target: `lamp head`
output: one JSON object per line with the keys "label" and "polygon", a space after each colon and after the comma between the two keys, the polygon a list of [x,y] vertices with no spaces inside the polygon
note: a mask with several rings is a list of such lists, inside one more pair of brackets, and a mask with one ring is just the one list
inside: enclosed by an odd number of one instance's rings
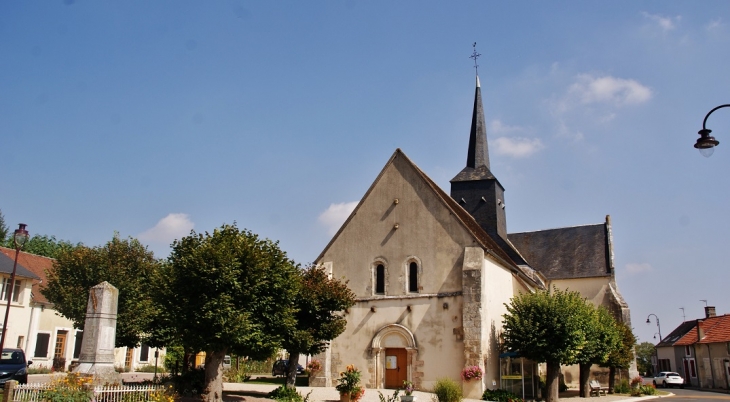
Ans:
{"label": "lamp head", "polygon": [[713,137],[710,134],[712,130],[704,128],[697,133],[700,135],[695,144],[694,147],[698,149],[703,156],[708,157],[712,155],[714,151],[715,146],[719,145],[719,141],[718,141]]}
{"label": "lamp head", "polygon": [[648,317],[646,321],[647,324],[650,324],[650,318]]}
{"label": "lamp head", "polygon": [[20,222],[19,228],[14,231],[14,238],[13,236],[15,248],[18,250],[22,249],[25,244],[29,238],[29,232],[25,229],[27,225]]}

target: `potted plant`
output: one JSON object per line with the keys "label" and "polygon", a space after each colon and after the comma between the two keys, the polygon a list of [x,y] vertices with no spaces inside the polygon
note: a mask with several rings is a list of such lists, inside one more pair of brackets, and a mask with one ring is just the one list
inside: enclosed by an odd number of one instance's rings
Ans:
{"label": "potted plant", "polygon": [[335,388],[340,393],[340,402],[357,402],[363,395],[365,390],[360,384],[360,380],[361,374],[359,370],[354,367],[354,365],[348,365],[345,371],[341,372],[338,380],[338,384]]}
{"label": "potted plant", "polygon": [[403,390],[405,394],[405,395],[401,396],[401,402],[415,402],[417,398],[411,393],[414,391],[414,387],[413,382],[407,380],[403,382]]}
{"label": "potted plant", "polygon": [[481,380],[483,375],[482,369],[478,366],[466,366],[462,371],[461,376],[464,381]]}
{"label": "potted plant", "polygon": [[316,376],[321,370],[321,363],[320,361],[315,359],[311,361],[307,364],[307,368],[309,373],[309,377],[316,377]]}

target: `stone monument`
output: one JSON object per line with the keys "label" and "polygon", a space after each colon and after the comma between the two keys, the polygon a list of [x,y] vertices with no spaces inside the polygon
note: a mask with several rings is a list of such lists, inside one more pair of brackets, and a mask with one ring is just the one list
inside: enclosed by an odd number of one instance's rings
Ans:
{"label": "stone monument", "polygon": [[94,376],[94,383],[101,384],[121,384],[121,377],[114,367],[114,353],[116,329],[118,300],[118,289],[105,281],[91,288],[89,294],[81,350],[79,358],[79,364],[73,371],[80,374]]}

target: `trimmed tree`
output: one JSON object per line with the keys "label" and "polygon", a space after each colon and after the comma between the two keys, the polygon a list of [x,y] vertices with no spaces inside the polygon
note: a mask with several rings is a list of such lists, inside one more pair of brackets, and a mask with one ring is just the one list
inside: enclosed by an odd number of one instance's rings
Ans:
{"label": "trimmed tree", "polygon": [[610,355],[618,349],[620,345],[621,337],[614,318],[605,307],[595,308],[593,305],[586,303],[586,309],[584,313],[588,315],[589,319],[586,323],[585,331],[586,337],[586,341],[579,353],[576,360],[579,364],[580,396],[585,398],[590,396],[590,370],[593,364],[605,364],[608,360]]}
{"label": "trimmed tree", "polygon": [[346,283],[330,277],[323,268],[312,265],[300,271],[301,279],[299,293],[295,300],[296,308],[294,326],[290,328],[283,342],[283,346],[289,353],[289,361],[286,386],[290,388],[295,388],[296,370],[300,354],[317,354],[325,350],[331,340],[337,337],[345,330],[346,320],[341,312],[355,304],[355,294],[348,288]]}
{"label": "trimmed tree", "polygon": [[622,322],[616,321],[616,329],[620,335],[620,343],[618,348],[617,348],[610,354],[608,359],[603,366],[610,368],[609,382],[608,386],[611,393],[615,386],[616,369],[628,369],[635,360],[635,354],[636,338],[628,324]]}
{"label": "trimmed tree", "polygon": [[503,332],[504,346],[507,350],[517,352],[522,356],[537,362],[547,362],[546,378],[547,388],[546,402],[558,401],[560,364],[575,364],[580,351],[587,342],[585,329],[590,318],[585,299],[577,292],[563,291],[553,287],[553,291],[540,291],[533,293],[520,294],[512,299],[510,304],[505,304],[508,312],[504,315]]}
{"label": "trimmed tree", "polygon": [[229,353],[256,359],[264,359],[272,356],[281,345],[284,335],[294,324],[295,298],[299,284],[298,268],[279,247],[277,243],[267,239],[261,239],[254,233],[226,224],[210,233],[198,234],[192,231],[190,235],[174,242],[168,264],[164,265],[155,281],[158,291],[154,296],[158,310],[153,331],[158,342],[183,346],[186,351],[205,351],[205,375],[203,397],[205,401],[221,401],[222,391],[223,357]]}
{"label": "trimmed tree", "polygon": [[116,233],[114,238],[103,246],[94,247],[78,246],[74,248],[61,248],[51,270],[47,272],[47,283],[41,288],[41,292],[55,307],[60,314],[73,321],[76,328],[83,328],[87,305],[89,289],[105,280],[119,290],[116,342],[116,347],[136,347],[142,342],[154,311],[150,297],[151,287],[150,283],[154,272],[159,267],[159,263],[154,257],[152,252],[134,238],[121,239]]}
{"label": "trimmed tree", "polygon": [[651,374],[655,374],[653,371],[652,358],[656,353],[655,345],[650,342],[643,342],[639,344],[635,348],[637,363],[637,367],[640,372],[644,374],[650,373]]}

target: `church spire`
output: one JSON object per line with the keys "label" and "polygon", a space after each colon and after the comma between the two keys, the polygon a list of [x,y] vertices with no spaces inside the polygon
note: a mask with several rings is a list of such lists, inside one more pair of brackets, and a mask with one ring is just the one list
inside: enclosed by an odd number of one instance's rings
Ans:
{"label": "church spire", "polygon": [[490,167],[484,114],[479,77],[476,75],[476,85],[474,102],[469,142],[467,161],[466,166],[475,169],[484,166],[488,171]]}

